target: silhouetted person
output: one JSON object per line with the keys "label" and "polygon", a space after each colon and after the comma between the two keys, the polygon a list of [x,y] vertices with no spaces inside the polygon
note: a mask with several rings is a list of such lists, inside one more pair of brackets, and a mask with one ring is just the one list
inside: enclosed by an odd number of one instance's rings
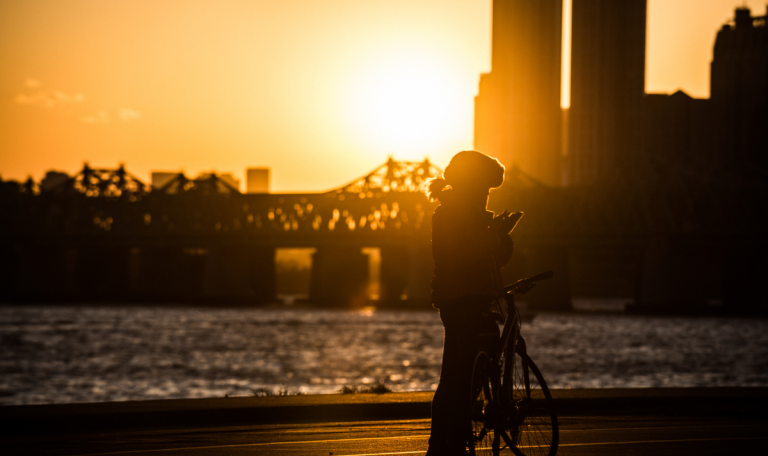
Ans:
{"label": "silhouetted person", "polygon": [[430,200],[439,200],[441,204],[435,211],[432,221],[432,250],[435,263],[435,275],[432,282],[432,305],[438,309],[445,329],[444,348],[440,380],[432,405],[432,420],[428,456],[457,455],[466,454],[465,447],[470,428],[470,378],[476,352],[482,347],[498,341],[500,331],[490,310],[493,300],[500,295],[500,267],[510,259],[514,247],[509,234],[522,213],[509,215],[505,212],[497,217],[486,209],[490,189],[502,186],[505,167],[496,159],[476,151],[464,151],[455,155],[445,170],[443,178],[435,178],[428,183],[427,194]]}

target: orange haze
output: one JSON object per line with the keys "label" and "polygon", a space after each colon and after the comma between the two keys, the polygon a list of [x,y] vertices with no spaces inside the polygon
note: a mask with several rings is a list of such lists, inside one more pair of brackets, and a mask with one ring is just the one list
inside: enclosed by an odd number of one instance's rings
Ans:
{"label": "orange haze", "polygon": [[[184,170],[191,176],[210,170],[229,172],[242,179],[246,166],[271,166],[273,191],[325,190],[342,184],[374,168],[391,154],[398,159],[422,160],[426,155],[443,167],[454,152],[472,147],[473,101],[480,73],[490,71],[490,0],[307,1],[235,0],[198,1],[180,0],[3,0],[0,4],[0,68],[0,176],[5,179],[41,178],[49,168],[74,174],[86,160],[95,167],[115,167],[120,163],[147,182],[151,170]],[[668,93],[680,88],[697,97],[708,97],[708,68],[715,33],[743,0],[649,0],[647,90]],[[745,3],[761,15],[765,12],[765,1],[751,0]]]}

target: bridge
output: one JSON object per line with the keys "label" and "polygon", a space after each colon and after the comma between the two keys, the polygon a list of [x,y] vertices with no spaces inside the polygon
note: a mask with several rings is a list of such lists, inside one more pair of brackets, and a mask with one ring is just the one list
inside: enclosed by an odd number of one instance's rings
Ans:
{"label": "bridge", "polygon": [[[214,174],[191,180],[181,173],[161,189],[153,189],[123,169],[93,169],[86,165],[81,172],[53,187],[43,188],[36,182],[0,182],[0,300],[7,302],[42,301],[121,301],[130,302],[189,301],[264,303],[275,300],[275,251],[282,248],[313,248],[309,299],[317,305],[344,305],[366,302],[370,260],[363,248],[376,248],[380,253],[380,306],[428,307],[432,263],[430,250],[431,214],[435,207],[420,190],[426,180],[442,172],[430,162],[401,162],[391,159],[368,174],[329,192],[296,194],[243,194]],[[572,297],[625,298],[645,308],[754,310],[766,304],[766,295],[760,286],[766,274],[766,243],[763,232],[765,182],[759,178],[751,179],[661,167],[663,172],[643,173],[644,181],[623,180],[609,187],[555,188],[544,185],[517,169],[508,170],[505,186],[491,193],[490,209],[524,210],[527,214],[515,232],[516,252],[504,275],[510,280],[547,269],[557,270],[556,280],[528,296],[542,307],[569,309]],[[736,290],[727,287],[739,282]]]}
{"label": "bridge", "polygon": [[428,162],[389,162],[348,184],[328,192],[300,194],[243,194],[213,174],[194,180],[180,174],[162,188],[153,190],[121,167],[116,170],[84,168],[79,174],[46,191],[31,181],[11,189],[6,182],[1,209],[11,223],[5,224],[3,254],[4,300],[107,300],[111,301],[224,300],[259,303],[275,300],[275,248],[310,247],[317,249],[312,258],[311,300],[316,303],[361,302],[369,280],[369,261],[361,249],[368,246],[381,249],[380,300],[395,305],[404,298],[423,304],[429,301],[429,283],[432,272],[430,246],[430,216],[434,208],[421,191],[424,181],[442,171]]}

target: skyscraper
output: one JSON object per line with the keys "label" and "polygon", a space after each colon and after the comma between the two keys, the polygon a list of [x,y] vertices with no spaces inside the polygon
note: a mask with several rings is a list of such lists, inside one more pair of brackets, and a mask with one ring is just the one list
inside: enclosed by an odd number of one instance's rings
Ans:
{"label": "skyscraper", "polygon": [[749,8],[736,8],[734,22],[723,26],[717,35],[711,67],[711,103],[716,114],[717,148],[722,157],[727,161],[738,161],[753,167],[757,166],[764,171],[768,170],[768,150],[765,132],[768,121],[768,8],[765,16],[752,17]]}
{"label": "skyscraper", "polygon": [[633,165],[642,151],[642,117],[645,82],[646,0],[573,0],[572,15],[571,100],[569,113],[568,164],[567,183],[571,185],[589,185],[626,177],[633,172]]}
{"label": "skyscraper", "polygon": [[481,75],[478,95],[475,100],[475,149],[499,158],[506,167],[516,166],[526,173],[549,185],[560,185],[560,121],[562,0],[494,0],[492,26],[492,72]]}

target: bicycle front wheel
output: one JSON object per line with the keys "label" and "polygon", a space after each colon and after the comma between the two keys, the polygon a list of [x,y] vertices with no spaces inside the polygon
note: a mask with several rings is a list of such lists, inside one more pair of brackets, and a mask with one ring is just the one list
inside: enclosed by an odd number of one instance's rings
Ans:
{"label": "bicycle front wheel", "polygon": [[[471,430],[468,440],[468,451],[471,456],[489,456],[498,455],[499,438],[494,431],[491,409],[493,408],[493,388],[490,377],[491,369],[491,358],[484,352],[479,352],[475,359],[472,374],[470,392],[470,412]],[[494,435],[497,440],[494,442]],[[496,450],[494,453],[494,445]]]}
{"label": "bicycle front wheel", "polygon": [[512,384],[503,386],[510,399],[506,405],[508,409],[501,434],[505,443],[513,453],[528,456],[552,456],[556,454],[559,441],[559,428],[550,393],[541,373],[535,364],[526,353],[518,353],[514,356],[515,362],[510,377]]}

